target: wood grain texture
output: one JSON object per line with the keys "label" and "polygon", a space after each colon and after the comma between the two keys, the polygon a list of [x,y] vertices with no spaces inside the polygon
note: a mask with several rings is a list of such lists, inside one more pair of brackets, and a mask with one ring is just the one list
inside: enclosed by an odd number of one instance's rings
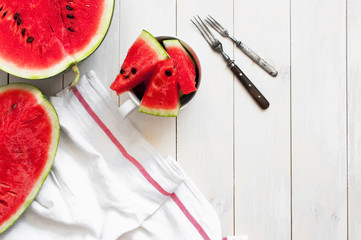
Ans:
{"label": "wood grain texture", "polygon": [[[155,35],[176,35],[188,43],[197,53],[202,65],[202,85],[196,98],[188,107],[181,111],[177,119],[156,117],[134,111],[129,117],[147,140],[163,155],[175,156],[182,167],[214,207],[220,218],[224,236],[247,234],[249,239],[306,240],[359,240],[361,235],[361,108],[361,71],[359,57],[361,53],[361,2],[357,0],[306,0],[302,1],[290,0],[223,0],[116,0],[114,15],[110,29],[103,43],[95,53],[80,65],[81,74],[94,70],[116,103],[121,104],[129,98],[127,94],[118,96],[108,88],[117,74],[129,48],[143,28]],[[239,40],[243,42],[278,70],[279,74],[275,79],[271,77],[233,45],[231,41],[213,32],[223,43],[224,49],[270,102],[270,107],[266,111],[261,110],[225,64],[221,56],[213,52],[189,20],[197,14],[202,18],[210,14],[222,23]],[[73,81],[74,76],[71,72],[47,80],[24,80],[0,71],[0,86],[9,82],[28,82],[38,87],[48,96],[54,94]]]}
{"label": "wood grain texture", "polygon": [[0,70],[0,86],[4,85],[8,83],[8,74],[5,72]]}
{"label": "wood grain texture", "polygon": [[10,83],[17,82],[22,82],[31,84],[37,87],[41,90],[43,94],[49,97],[54,95],[63,89],[63,86],[62,75],[59,75],[51,78],[45,79],[35,79],[33,80],[20,78],[12,75],[9,76],[9,81]]}
{"label": "wood grain texture", "polygon": [[[233,0],[226,0],[221,3],[216,0],[204,0],[196,1],[186,0],[177,2],[177,35],[195,49],[202,65],[202,77],[201,86],[195,100],[180,113],[177,122],[177,159],[191,178],[211,203],[219,215],[222,226],[223,235],[230,235],[234,234],[233,213],[233,102],[233,74],[227,67],[222,57],[212,50],[189,19],[198,14],[203,18],[210,13],[232,28],[233,24]],[[232,56],[233,48],[231,41],[223,41],[225,51]]]}
{"label": "wood grain texture", "polygon": [[347,55],[348,65],[347,74],[348,78],[348,130],[349,160],[348,173],[349,187],[348,198],[349,240],[356,240],[360,239],[361,233],[361,151],[361,129],[360,125],[361,117],[361,81],[360,83],[361,75],[360,61],[361,49],[360,45],[361,39],[361,17],[360,13],[361,9],[361,2],[356,0],[349,0],[347,7],[348,43]]}
{"label": "wood grain texture", "polygon": [[[120,17],[120,33],[121,37],[120,42],[120,58],[122,63],[124,60],[128,50],[132,44],[136,39],[143,29],[148,31],[155,36],[166,35],[175,35],[176,29],[176,0],[157,0],[153,1],[141,0],[127,0],[121,2]],[[140,113],[136,109],[129,117],[147,140],[164,156],[171,155],[176,157],[176,118],[170,118],[158,117]],[[120,98],[120,103],[123,103],[128,98],[128,94],[124,93]]]}
{"label": "wood grain texture", "polygon": [[291,236],[291,214],[290,197],[291,193],[290,158],[290,17],[290,8],[289,1],[285,0],[268,1],[263,0],[247,1],[235,1],[234,13],[234,36],[243,42],[279,71],[278,76],[273,78],[247,57],[243,52],[235,48],[235,60],[245,73],[269,101],[271,106],[266,110],[260,109],[236,78],[234,83],[235,147],[235,223],[237,234],[247,234],[250,239],[268,239],[289,240]]}
{"label": "wood grain texture", "polygon": [[292,1],[291,16],[291,46],[292,104],[292,200],[293,224],[292,228],[293,240],[311,239],[316,240],[332,239],[347,240],[347,164],[346,119],[346,2],[322,0],[318,1],[306,0],[304,1]]}

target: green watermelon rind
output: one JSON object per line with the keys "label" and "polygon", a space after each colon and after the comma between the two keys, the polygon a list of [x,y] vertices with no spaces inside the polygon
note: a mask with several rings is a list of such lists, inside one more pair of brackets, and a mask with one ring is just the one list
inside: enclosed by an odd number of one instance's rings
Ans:
{"label": "green watermelon rind", "polygon": [[194,67],[196,67],[196,64],[194,59],[193,58],[182,44],[179,40],[175,39],[171,39],[167,40],[163,40],[163,44],[167,50],[167,47],[174,47],[181,48],[184,53],[186,53],[186,55],[190,58],[192,62]]}
{"label": "green watermelon rind", "polygon": [[22,214],[27,208],[33,200],[39,191],[47,177],[50,171],[54,161],[56,154],[59,142],[60,136],[60,126],[58,116],[55,109],[52,105],[42,93],[39,89],[34,86],[30,84],[24,83],[12,83],[4,86],[0,86],[0,94],[8,90],[13,89],[21,89],[30,92],[35,96],[38,101],[38,103],[45,107],[46,111],[49,115],[53,126],[52,129],[52,144],[49,150],[49,157],[47,162],[41,175],[38,180],[33,189],[26,199],[23,204],[15,214],[0,226],[0,234],[9,228]]}
{"label": "green watermelon rind", "polygon": [[[91,55],[101,44],[104,40],[106,35],[109,30],[114,11],[115,0],[104,1],[106,4],[102,21],[98,24],[101,26],[96,34],[97,38],[93,38],[94,45],[90,48],[86,48],[81,52],[76,54],[74,58],[69,56],[62,61],[62,62],[55,65],[49,69],[42,69],[32,70],[22,69],[18,67],[14,64],[7,62],[4,59],[0,65],[2,66],[7,66],[0,69],[10,74],[18,77],[32,80],[41,79],[45,79],[53,77],[66,72],[73,66],[79,64]],[[108,16],[107,12],[110,12],[110,16]],[[90,42],[88,45],[89,46],[93,45]],[[113,2],[111,4],[107,2]]]}
{"label": "green watermelon rind", "polygon": [[150,108],[145,106],[141,104],[139,107],[138,111],[144,113],[153,115],[157,116],[166,117],[177,117],[180,108],[180,104],[178,104],[178,107],[174,109],[162,109]]}
{"label": "green watermelon rind", "polygon": [[139,37],[146,41],[149,44],[151,48],[155,50],[158,55],[158,59],[161,60],[165,60],[169,58],[171,58],[170,57],[166,51],[156,38],[151,34],[147,31],[143,29]]}

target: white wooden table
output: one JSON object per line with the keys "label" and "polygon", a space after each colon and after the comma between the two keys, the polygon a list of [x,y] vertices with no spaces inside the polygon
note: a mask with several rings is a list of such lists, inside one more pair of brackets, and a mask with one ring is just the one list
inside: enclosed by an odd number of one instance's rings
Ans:
{"label": "white wooden table", "polygon": [[[190,44],[198,54],[203,68],[202,87],[195,101],[175,118],[159,118],[135,112],[129,116],[147,140],[164,155],[173,155],[216,209],[221,220],[224,235],[247,234],[251,240],[326,240],[361,240],[361,125],[361,67],[358,59],[361,53],[361,0],[355,0],[192,0],[117,0],[112,24],[106,39],[101,46],[80,68],[83,73],[93,68],[108,90],[118,71],[128,49],[143,28],[156,35],[176,35]],[[204,17],[209,13],[229,28],[231,32],[277,68],[279,74],[275,79],[269,76],[250,60],[228,40],[220,38],[229,54],[270,101],[270,109],[261,111],[238,81],[227,68],[221,57],[211,50],[189,19],[196,14]],[[30,81],[48,95],[56,94],[74,78],[72,72],[43,81]],[[16,78],[1,72],[2,83],[26,80]],[[127,99],[127,94],[118,97],[111,93],[118,105]]]}

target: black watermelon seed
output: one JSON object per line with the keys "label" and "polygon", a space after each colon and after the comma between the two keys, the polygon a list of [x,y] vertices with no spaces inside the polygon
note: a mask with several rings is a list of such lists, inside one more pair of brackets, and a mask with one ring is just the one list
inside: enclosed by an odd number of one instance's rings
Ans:
{"label": "black watermelon seed", "polygon": [[124,74],[125,72],[124,68],[123,70],[122,68],[120,71],[120,74]]}
{"label": "black watermelon seed", "polygon": [[25,36],[25,28],[22,28],[21,32],[22,36]]}
{"label": "black watermelon seed", "polygon": [[7,193],[12,194],[10,195],[16,196],[17,195],[16,192],[12,191],[7,191]]}
{"label": "black watermelon seed", "polygon": [[19,26],[21,24],[22,20],[23,19],[19,18],[17,20],[17,25]]}
{"label": "black watermelon seed", "polygon": [[0,200],[0,204],[3,204],[4,206],[8,206],[8,203],[5,201],[1,199]]}
{"label": "black watermelon seed", "polygon": [[136,74],[137,71],[136,68],[132,68],[131,71],[132,74]]}
{"label": "black watermelon seed", "polygon": [[3,7],[2,5],[0,8],[0,11],[2,11]]}
{"label": "black watermelon seed", "polygon": [[70,31],[73,32],[75,31],[73,29],[69,27],[70,28],[66,28]]}
{"label": "black watermelon seed", "polygon": [[73,10],[73,8],[71,6],[67,5],[66,4],[66,8],[69,10]]}
{"label": "black watermelon seed", "polygon": [[19,13],[15,13],[14,16],[14,20],[17,20],[18,16],[19,18]]}
{"label": "black watermelon seed", "polygon": [[128,75],[124,77],[126,78],[124,79],[128,79],[129,77],[129,75]]}
{"label": "black watermelon seed", "polygon": [[8,11],[6,11],[3,13],[3,17],[5,17],[7,15]]}
{"label": "black watermelon seed", "polygon": [[28,43],[32,43],[34,39],[33,37],[28,37],[27,40]]}
{"label": "black watermelon seed", "polygon": [[12,109],[14,109],[16,107],[17,103],[16,103],[12,105]]}
{"label": "black watermelon seed", "polygon": [[74,19],[74,15],[70,14],[67,14],[67,18]]}
{"label": "black watermelon seed", "polygon": [[170,70],[166,70],[168,71],[165,71],[165,74],[168,76],[172,76],[172,72]]}

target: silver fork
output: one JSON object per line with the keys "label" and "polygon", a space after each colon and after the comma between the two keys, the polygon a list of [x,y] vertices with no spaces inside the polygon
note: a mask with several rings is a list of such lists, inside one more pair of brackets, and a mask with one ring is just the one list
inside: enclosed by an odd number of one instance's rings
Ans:
{"label": "silver fork", "polygon": [[240,81],[242,84],[258,104],[262,109],[266,109],[269,107],[269,103],[265,97],[262,94],[253,84],[248,78],[234,62],[234,60],[231,60],[229,56],[224,52],[221,42],[216,38],[201,19],[198,15],[196,19],[194,16],[194,22],[191,18],[191,22],[195,25],[202,35],[207,42],[213,50],[221,54],[227,63],[227,65],[232,71]]}
{"label": "silver fork", "polygon": [[276,77],[278,73],[275,68],[274,68],[257,54],[243,43],[242,42],[237,40],[229,34],[228,30],[225,28],[219,23],[210,15],[208,15],[208,16],[205,20],[208,24],[216,30],[221,36],[230,38],[236,45],[239,48],[250,58],[258,65],[269,74],[273,77]]}

